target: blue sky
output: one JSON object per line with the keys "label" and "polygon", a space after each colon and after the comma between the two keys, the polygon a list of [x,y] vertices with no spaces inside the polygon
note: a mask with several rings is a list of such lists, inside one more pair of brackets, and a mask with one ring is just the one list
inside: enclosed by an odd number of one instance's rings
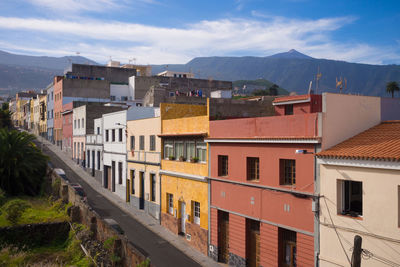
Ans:
{"label": "blue sky", "polygon": [[326,1],[298,0],[265,1],[257,0],[203,0],[199,1],[157,0],[0,0],[0,50],[22,54],[56,56],[73,55],[77,53],[104,64],[109,58],[123,62],[134,61],[139,64],[185,63],[195,57],[206,56],[266,56],[294,49],[313,57],[373,64],[400,64],[400,1],[344,0]]}

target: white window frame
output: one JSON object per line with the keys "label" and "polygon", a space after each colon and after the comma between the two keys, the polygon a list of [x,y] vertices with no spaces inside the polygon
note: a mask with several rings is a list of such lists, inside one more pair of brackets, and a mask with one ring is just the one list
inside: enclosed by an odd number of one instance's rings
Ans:
{"label": "white window frame", "polygon": [[193,213],[193,222],[198,225],[200,225],[200,215],[201,217],[200,208],[200,202],[192,201],[193,205],[192,203]]}
{"label": "white window frame", "polygon": [[168,213],[172,215],[173,215],[174,208],[173,205],[173,194],[167,193],[168,199]]}
{"label": "white window frame", "polygon": [[[199,160],[199,162],[201,162],[205,163],[207,160],[207,144],[203,141],[200,141],[196,142],[196,154]],[[205,159],[203,160],[201,159],[200,154],[198,151],[199,150],[205,150]]]}

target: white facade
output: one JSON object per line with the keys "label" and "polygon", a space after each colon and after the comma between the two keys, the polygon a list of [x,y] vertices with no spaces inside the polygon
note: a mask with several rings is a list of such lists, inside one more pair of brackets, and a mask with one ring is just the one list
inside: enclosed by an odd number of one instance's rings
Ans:
{"label": "white facade", "polygon": [[182,72],[170,71],[166,70],[166,71],[161,72],[156,75],[159,76],[172,77],[183,78],[195,78],[195,77],[194,73],[188,72]]}
{"label": "white facade", "polygon": [[99,118],[94,120],[94,134],[90,134],[86,135],[86,150],[88,155],[88,161],[86,165],[88,172],[92,174],[100,183],[102,183],[103,171],[103,119]]}
{"label": "white facade", "polygon": [[104,167],[103,176],[103,186],[104,186],[117,194],[120,198],[125,199],[126,189],[126,135],[125,135],[127,116],[127,110],[119,111],[102,115],[103,121],[103,163]]}
{"label": "white facade", "polygon": [[81,107],[74,108],[73,111],[73,123],[72,128],[73,126],[73,158],[77,160],[78,164],[83,162],[85,159],[85,146],[86,124],[87,122],[85,121],[86,115],[86,106],[79,106]]}
{"label": "white facade", "polygon": [[211,92],[211,98],[232,98],[232,90],[219,90]]}
{"label": "white facade", "polygon": [[158,108],[146,107],[131,107],[130,109],[106,114],[103,114],[103,163],[104,167],[103,172],[103,186],[114,192],[122,199],[126,199],[127,159],[127,145],[126,134],[127,120],[141,119],[159,116],[160,113]]}

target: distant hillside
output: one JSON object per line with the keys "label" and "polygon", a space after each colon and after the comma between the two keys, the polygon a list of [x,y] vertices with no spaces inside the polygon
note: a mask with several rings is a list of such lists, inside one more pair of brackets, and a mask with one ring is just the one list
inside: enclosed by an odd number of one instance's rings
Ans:
{"label": "distant hillside", "polygon": [[[381,96],[388,96],[385,91],[385,86],[388,81],[400,81],[400,65],[372,65],[322,59],[316,59],[300,53],[292,49],[291,51],[267,57],[203,57],[195,58],[186,64],[164,65],[159,65],[153,66],[153,73],[157,73],[167,69],[177,71],[192,71],[199,78],[210,78],[233,81],[238,80],[245,80],[266,79],[284,88],[289,91],[294,91],[300,94],[307,93],[310,81],[315,79],[318,68],[322,74],[319,84],[319,92],[338,92],[335,82],[336,78],[341,76],[347,79],[347,93]],[[315,81],[313,87],[315,90]]]}
{"label": "distant hillside", "polygon": [[[259,79],[255,80],[242,80],[234,81],[233,84],[234,89],[236,93],[250,95],[254,93],[257,91],[263,90],[268,92],[269,94],[271,88],[276,88],[277,92],[276,90],[277,95],[286,95],[290,93],[288,91],[269,81],[264,79]],[[263,92],[258,92],[261,93]]]}
{"label": "distant hillside", "polygon": [[0,88],[9,88],[9,91],[17,91],[23,89],[43,89],[51,82],[53,77],[56,75],[62,74],[62,71],[57,71],[32,67],[27,67],[15,66],[0,64]]}
{"label": "distant hillside", "polygon": [[44,89],[52,80],[55,75],[62,75],[65,69],[72,63],[88,63],[97,65],[97,63],[89,59],[79,56],[57,57],[35,56],[18,55],[5,52],[0,50],[0,88],[7,88],[7,90],[1,90],[9,92],[12,96],[16,91],[27,89]]}
{"label": "distant hillside", "polygon": [[0,50],[0,64],[13,65],[27,67],[31,67],[47,69],[56,70],[63,70],[72,63],[91,64],[98,64],[96,62],[81,56],[70,56],[58,57],[36,56],[32,56],[13,54]]}

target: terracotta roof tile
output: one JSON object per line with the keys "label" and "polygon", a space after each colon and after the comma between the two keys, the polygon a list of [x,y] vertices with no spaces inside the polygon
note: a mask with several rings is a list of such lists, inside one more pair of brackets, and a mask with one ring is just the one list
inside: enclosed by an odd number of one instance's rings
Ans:
{"label": "terracotta roof tile", "polygon": [[340,158],[347,159],[378,160],[400,161],[400,121],[386,121],[359,134],[331,148],[317,154],[318,157]]}
{"label": "terracotta roof tile", "polygon": [[279,97],[274,100],[273,103],[277,103],[291,101],[306,100],[310,98],[310,95],[306,94],[308,95],[301,95],[289,96]]}

